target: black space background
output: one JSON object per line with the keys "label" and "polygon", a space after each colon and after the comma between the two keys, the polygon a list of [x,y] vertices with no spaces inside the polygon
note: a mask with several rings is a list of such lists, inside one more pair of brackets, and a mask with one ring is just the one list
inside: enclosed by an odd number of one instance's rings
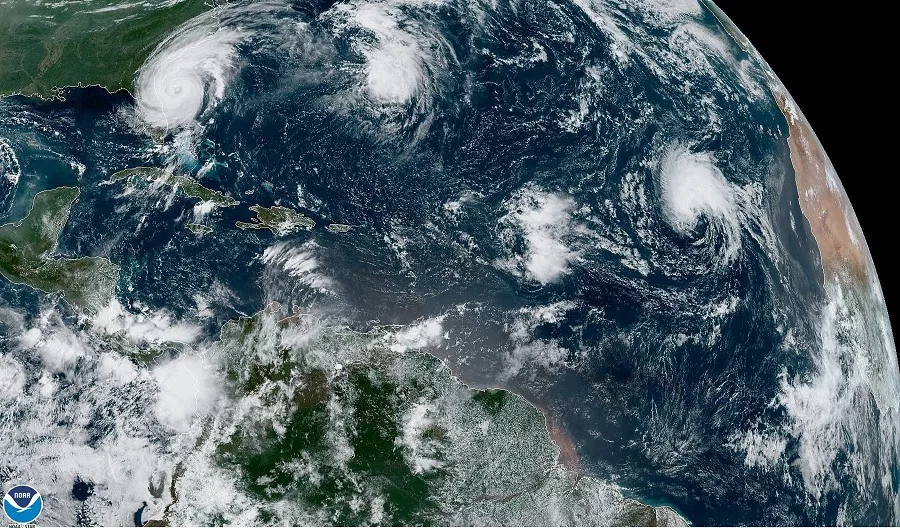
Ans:
{"label": "black space background", "polygon": [[895,42],[888,40],[900,33],[900,29],[892,26],[892,17],[878,10],[876,4],[791,0],[715,0],[716,4],[729,16],[759,51],[782,81],[808,119],[832,161],[853,205],[870,248],[884,292],[893,327],[900,330],[900,279],[894,276],[894,243],[900,233],[900,204],[895,193],[897,170],[892,160],[900,151],[896,144],[895,99],[899,94],[890,80],[897,67]]}

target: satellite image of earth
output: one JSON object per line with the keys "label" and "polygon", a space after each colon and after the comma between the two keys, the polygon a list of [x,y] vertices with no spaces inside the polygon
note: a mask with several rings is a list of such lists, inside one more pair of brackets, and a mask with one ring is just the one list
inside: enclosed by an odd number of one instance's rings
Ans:
{"label": "satellite image of earth", "polygon": [[26,483],[41,492],[45,525],[900,525],[900,371],[881,287],[862,232],[834,168],[790,95],[739,29],[709,0],[199,0],[5,0],[0,27],[0,480],[4,490]]}

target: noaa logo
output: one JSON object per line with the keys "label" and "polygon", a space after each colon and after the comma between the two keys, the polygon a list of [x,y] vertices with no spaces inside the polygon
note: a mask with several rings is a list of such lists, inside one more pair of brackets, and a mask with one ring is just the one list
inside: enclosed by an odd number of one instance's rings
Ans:
{"label": "noaa logo", "polygon": [[6,494],[3,501],[3,508],[6,515],[13,522],[19,524],[26,524],[31,523],[36,520],[42,511],[43,503],[40,493],[32,487],[25,485],[19,485],[9,490]]}

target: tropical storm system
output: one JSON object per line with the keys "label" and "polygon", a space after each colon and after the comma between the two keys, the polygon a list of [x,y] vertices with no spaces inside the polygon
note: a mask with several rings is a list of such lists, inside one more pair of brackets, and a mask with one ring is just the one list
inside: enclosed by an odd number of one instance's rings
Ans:
{"label": "tropical storm system", "polygon": [[900,525],[900,371],[881,287],[862,231],[837,174],[806,119],[766,62],[723,12],[708,0],[152,0],[136,3],[109,0],[8,1],[2,5],[0,54],[0,474],[9,514],[50,525]]}

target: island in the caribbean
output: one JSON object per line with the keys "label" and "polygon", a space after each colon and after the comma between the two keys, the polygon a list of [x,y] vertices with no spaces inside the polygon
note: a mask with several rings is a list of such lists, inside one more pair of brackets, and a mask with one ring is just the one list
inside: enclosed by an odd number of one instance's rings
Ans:
{"label": "island in the caribbean", "polygon": [[[404,339],[395,327],[374,327],[362,332],[342,325],[325,325],[316,317],[274,302],[253,316],[227,321],[208,343],[208,358],[220,368],[224,393],[238,405],[228,407],[198,430],[191,450],[167,461],[160,482],[151,482],[149,493],[163,505],[139,518],[147,525],[198,525],[220,523],[223,517],[205,517],[182,498],[195,496],[209,486],[202,474],[187,468],[212,463],[233,473],[245,494],[260,504],[254,523],[283,524],[280,508],[302,513],[316,524],[361,525],[374,518],[391,525],[449,524],[454,525],[687,525],[673,508],[645,504],[626,496],[619,488],[581,473],[570,444],[537,408],[522,397],[501,389],[478,390],[468,387],[434,355],[396,344]],[[103,257],[64,259],[54,254],[60,234],[81,191],[76,187],[62,187],[38,192],[30,212],[20,221],[0,226],[0,272],[9,280],[49,292],[60,292],[74,306],[91,312],[114,304],[119,267]],[[93,328],[106,347],[116,351],[134,365],[148,365],[171,353],[195,356],[179,342],[127,343],[127,328],[108,324]],[[360,495],[381,498],[362,505]]]}

